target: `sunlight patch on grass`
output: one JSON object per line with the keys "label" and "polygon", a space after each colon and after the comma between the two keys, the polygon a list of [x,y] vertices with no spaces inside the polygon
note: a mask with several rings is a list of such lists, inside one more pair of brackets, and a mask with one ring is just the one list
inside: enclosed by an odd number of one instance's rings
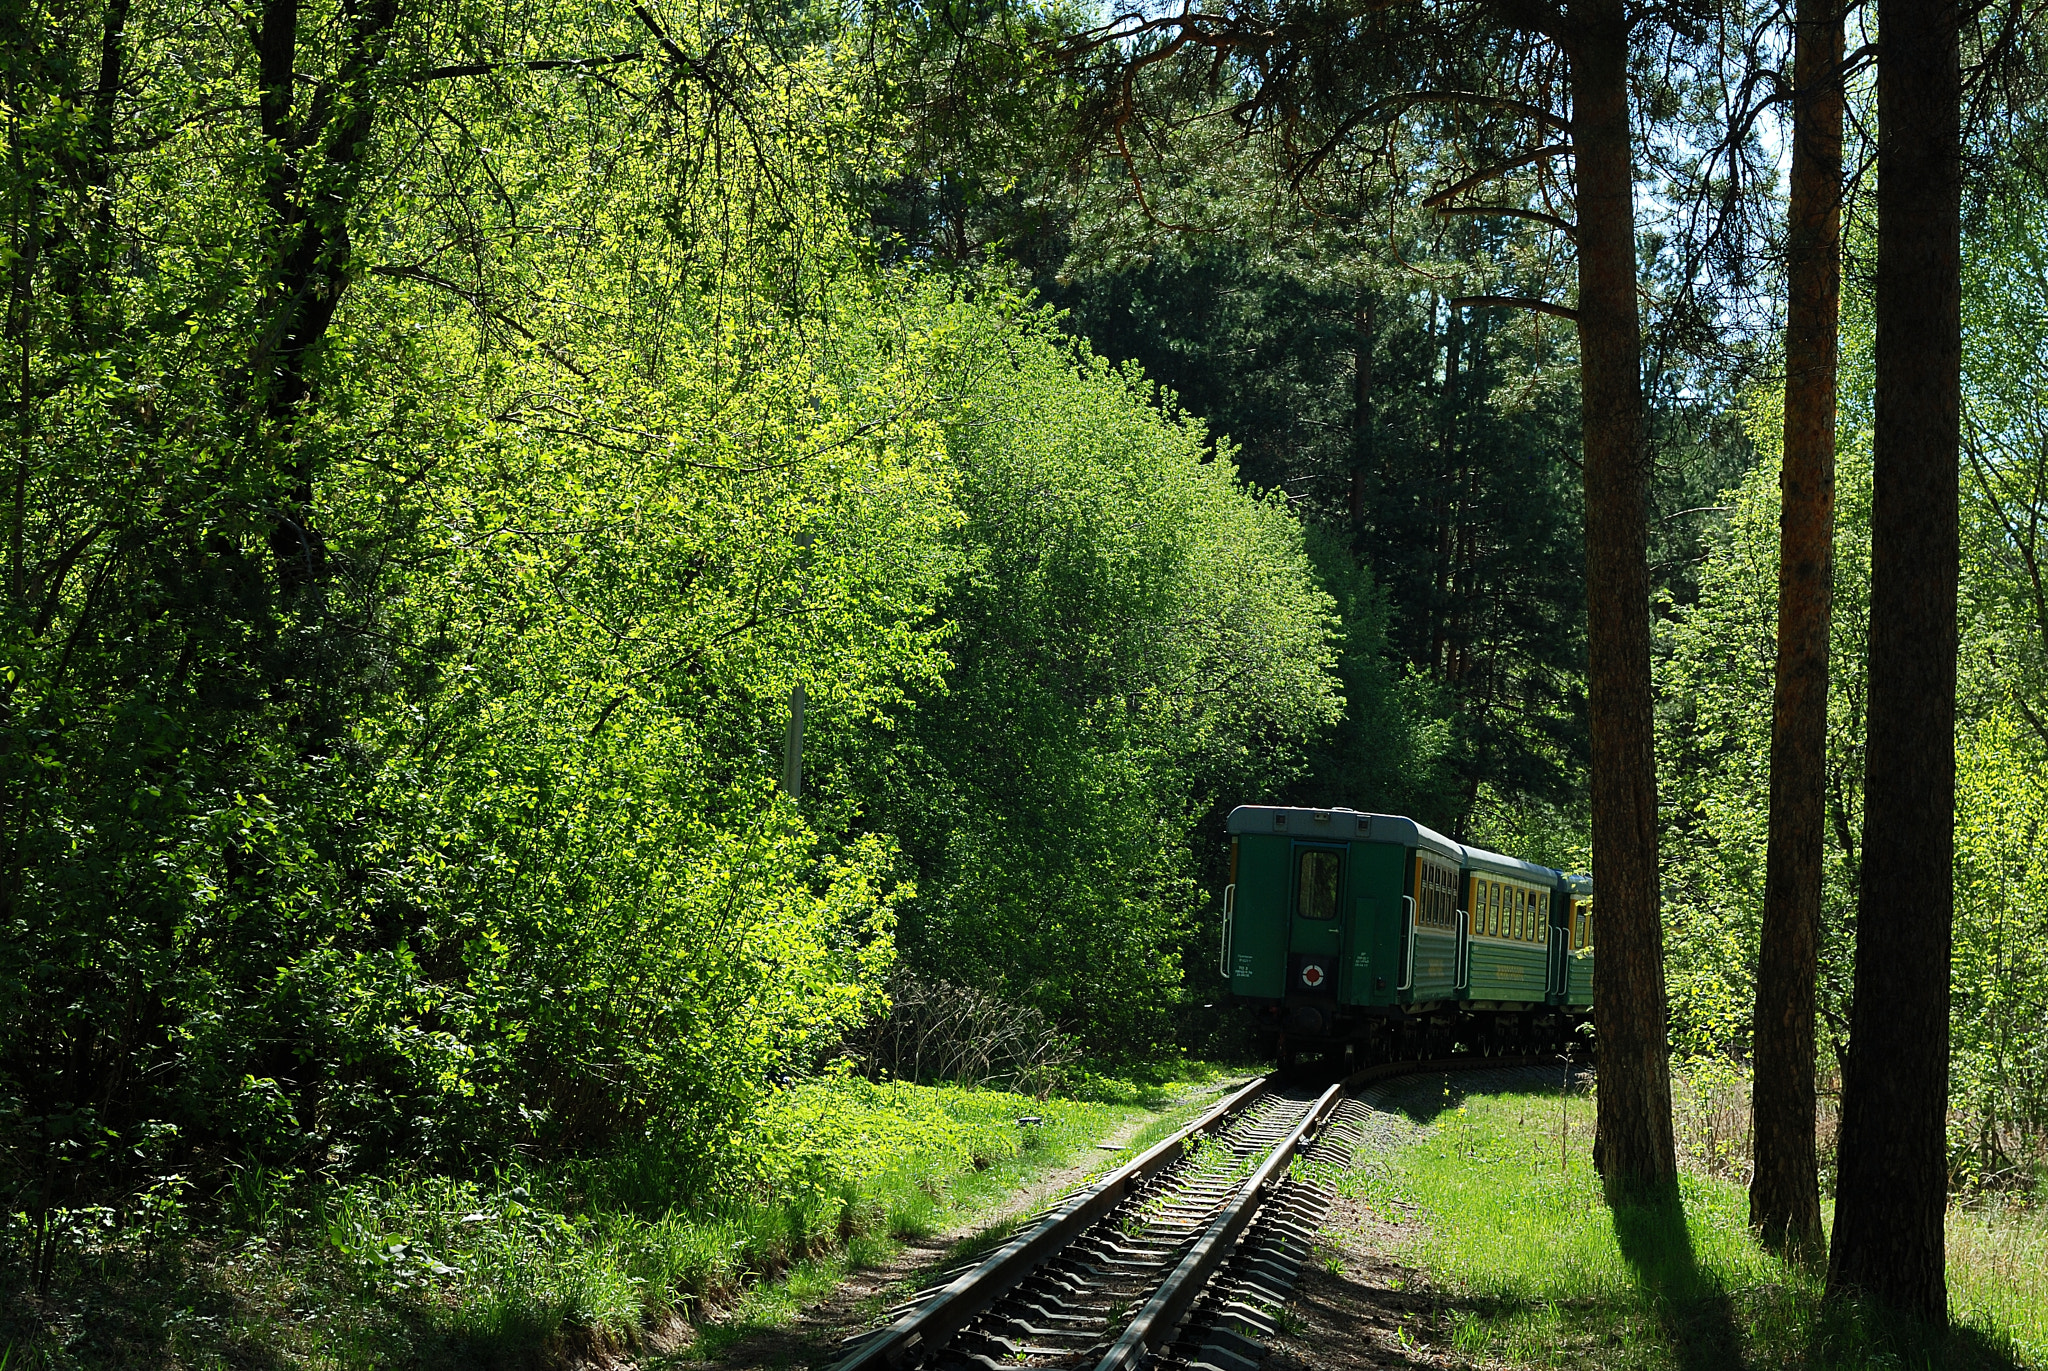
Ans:
{"label": "sunlight patch on grass", "polygon": [[1605,1371],[1715,1371],[1732,1367],[2041,1366],[2040,1322],[2045,1308],[2041,1229],[1971,1217],[1967,1235],[1951,1224],[1951,1267],[1957,1325],[1945,1333],[1921,1331],[1847,1304],[1826,1304],[1819,1273],[1785,1264],[1755,1244],[1747,1228],[1747,1193],[1729,1180],[1686,1171],[1673,1193],[1610,1206],[1590,1162],[1591,1114],[1584,1099],[1572,1101],[1570,1125],[1560,1094],[1477,1095],[1425,1114],[1428,1130],[1384,1165],[1362,1167],[1346,1178],[1346,1189],[1411,1232],[1403,1256],[1428,1271],[1446,1297],[1449,1340],[1462,1355],[1528,1366],[1600,1366]]}
{"label": "sunlight patch on grass", "polygon": [[1994,1208],[1952,1210],[1947,1227],[1948,1278],[1952,1316],[2004,1333],[2036,1366],[2048,1367],[2048,1216],[2038,1211],[2005,1211]]}

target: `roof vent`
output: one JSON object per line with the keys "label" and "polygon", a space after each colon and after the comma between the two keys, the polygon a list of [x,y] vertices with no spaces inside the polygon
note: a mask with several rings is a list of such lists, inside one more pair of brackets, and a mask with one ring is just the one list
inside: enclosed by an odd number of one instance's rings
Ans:
{"label": "roof vent", "polygon": [[1324,824],[1330,822],[1331,814],[1324,812],[1317,812],[1313,815],[1315,823]]}

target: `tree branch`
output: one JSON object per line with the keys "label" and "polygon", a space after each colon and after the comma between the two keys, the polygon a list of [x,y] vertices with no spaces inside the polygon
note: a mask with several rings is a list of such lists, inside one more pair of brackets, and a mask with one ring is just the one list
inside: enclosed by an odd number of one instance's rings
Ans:
{"label": "tree branch", "polygon": [[1544,224],[1560,231],[1576,240],[1576,226],[1563,218],[1545,212],[1500,205],[1469,205],[1465,206],[1437,206],[1433,207],[1439,214],[1492,215],[1521,218]]}
{"label": "tree branch", "polygon": [[1576,43],[1575,27],[1557,7],[1545,0],[1492,0],[1491,6],[1509,26],[1542,35],[1553,42],[1569,56],[1574,54]]}
{"label": "tree branch", "polygon": [[517,320],[491,307],[476,293],[449,279],[413,266],[390,266],[379,265],[368,268],[370,275],[392,279],[409,280],[438,287],[454,295],[482,314],[515,332],[547,353],[557,362],[585,381],[592,380],[591,374],[583,369],[561,348],[535,334]]}
{"label": "tree branch", "polygon": [[1573,308],[1531,297],[1500,295],[1478,295],[1451,298],[1448,302],[1452,307],[1488,307],[1521,308],[1552,315],[1577,322],[1579,313]]}
{"label": "tree branch", "polygon": [[613,55],[581,58],[541,59],[500,62],[480,62],[439,66],[411,73],[402,78],[406,84],[418,85],[437,80],[489,74],[503,70],[543,71],[592,69],[641,60],[646,54],[638,49]]}
{"label": "tree branch", "polygon": [[1390,114],[1420,103],[1463,103],[1487,105],[1521,114],[1557,131],[1571,133],[1571,120],[1543,107],[1526,101],[1480,92],[1447,90],[1409,92],[1377,102],[1374,108],[1375,117],[1381,113]]}
{"label": "tree branch", "polygon": [[1570,143],[1559,143],[1538,148],[1471,174],[1450,186],[1422,200],[1423,208],[1440,209],[1448,201],[1465,191],[1525,166],[1558,155],[1569,155],[1574,151]]}

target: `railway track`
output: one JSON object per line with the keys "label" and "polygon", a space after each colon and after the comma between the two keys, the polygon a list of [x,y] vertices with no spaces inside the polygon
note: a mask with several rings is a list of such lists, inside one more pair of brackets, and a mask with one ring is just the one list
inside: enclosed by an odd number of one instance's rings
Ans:
{"label": "railway track", "polygon": [[[955,1271],[890,1314],[888,1326],[858,1335],[832,1371],[1014,1371],[1019,1365],[1133,1371],[1148,1364],[1199,1371],[1251,1371],[1301,1268],[1333,1193],[1324,1179],[1346,1164],[1371,1109],[1355,1093],[1370,1083],[1412,1073],[1527,1064],[1538,1059],[1463,1057],[1370,1067],[1326,1088],[1287,1084],[1275,1076],[1245,1086],[1148,1151],[1031,1219],[1009,1243],[987,1258]],[[1314,1164],[1295,1175],[1297,1157]]]}

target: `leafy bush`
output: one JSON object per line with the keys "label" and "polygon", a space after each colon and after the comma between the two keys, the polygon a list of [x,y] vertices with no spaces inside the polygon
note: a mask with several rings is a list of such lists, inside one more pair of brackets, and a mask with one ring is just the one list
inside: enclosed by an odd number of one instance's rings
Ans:
{"label": "leafy bush", "polygon": [[[717,1197],[682,1206],[669,1152],[631,1147],[558,1165],[506,1168],[487,1178],[337,1179],[252,1168],[242,1172],[230,1212],[207,1216],[169,1194],[154,1212],[67,1211],[54,1261],[66,1278],[39,1311],[0,1309],[0,1342],[58,1365],[123,1365],[146,1350],[200,1363],[232,1346],[243,1356],[291,1347],[312,1363],[350,1365],[529,1363],[539,1354],[588,1354],[690,1336],[685,1321],[734,1306],[744,1288],[806,1262],[840,1260],[895,1236],[928,1234],[993,1201],[1012,1199],[1021,1180],[1076,1156],[1130,1115],[1124,1109],[1011,1094],[843,1078],[815,1080],[770,1095],[747,1117],[749,1167]],[[109,1328],[126,1324],[126,1358],[105,1345]],[[22,1252],[19,1231],[10,1231],[4,1251]]]}
{"label": "leafy bush", "polygon": [[904,906],[900,947],[920,975],[984,989],[1042,1013],[1094,1053],[1136,1055],[1163,1042],[1179,992],[1181,945],[1197,902],[1190,835],[1218,786],[1285,774],[1341,707],[1333,674],[1332,615],[1283,500],[1245,491],[1225,451],[1211,450],[1199,424],[1158,405],[1143,378],[1087,355],[1032,318],[992,346],[947,426],[962,521],[949,537],[957,552],[940,609],[955,624],[946,689],[896,711],[897,745],[877,759],[868,789],[874,823],[897,836],[915,869],[918,896]]}

